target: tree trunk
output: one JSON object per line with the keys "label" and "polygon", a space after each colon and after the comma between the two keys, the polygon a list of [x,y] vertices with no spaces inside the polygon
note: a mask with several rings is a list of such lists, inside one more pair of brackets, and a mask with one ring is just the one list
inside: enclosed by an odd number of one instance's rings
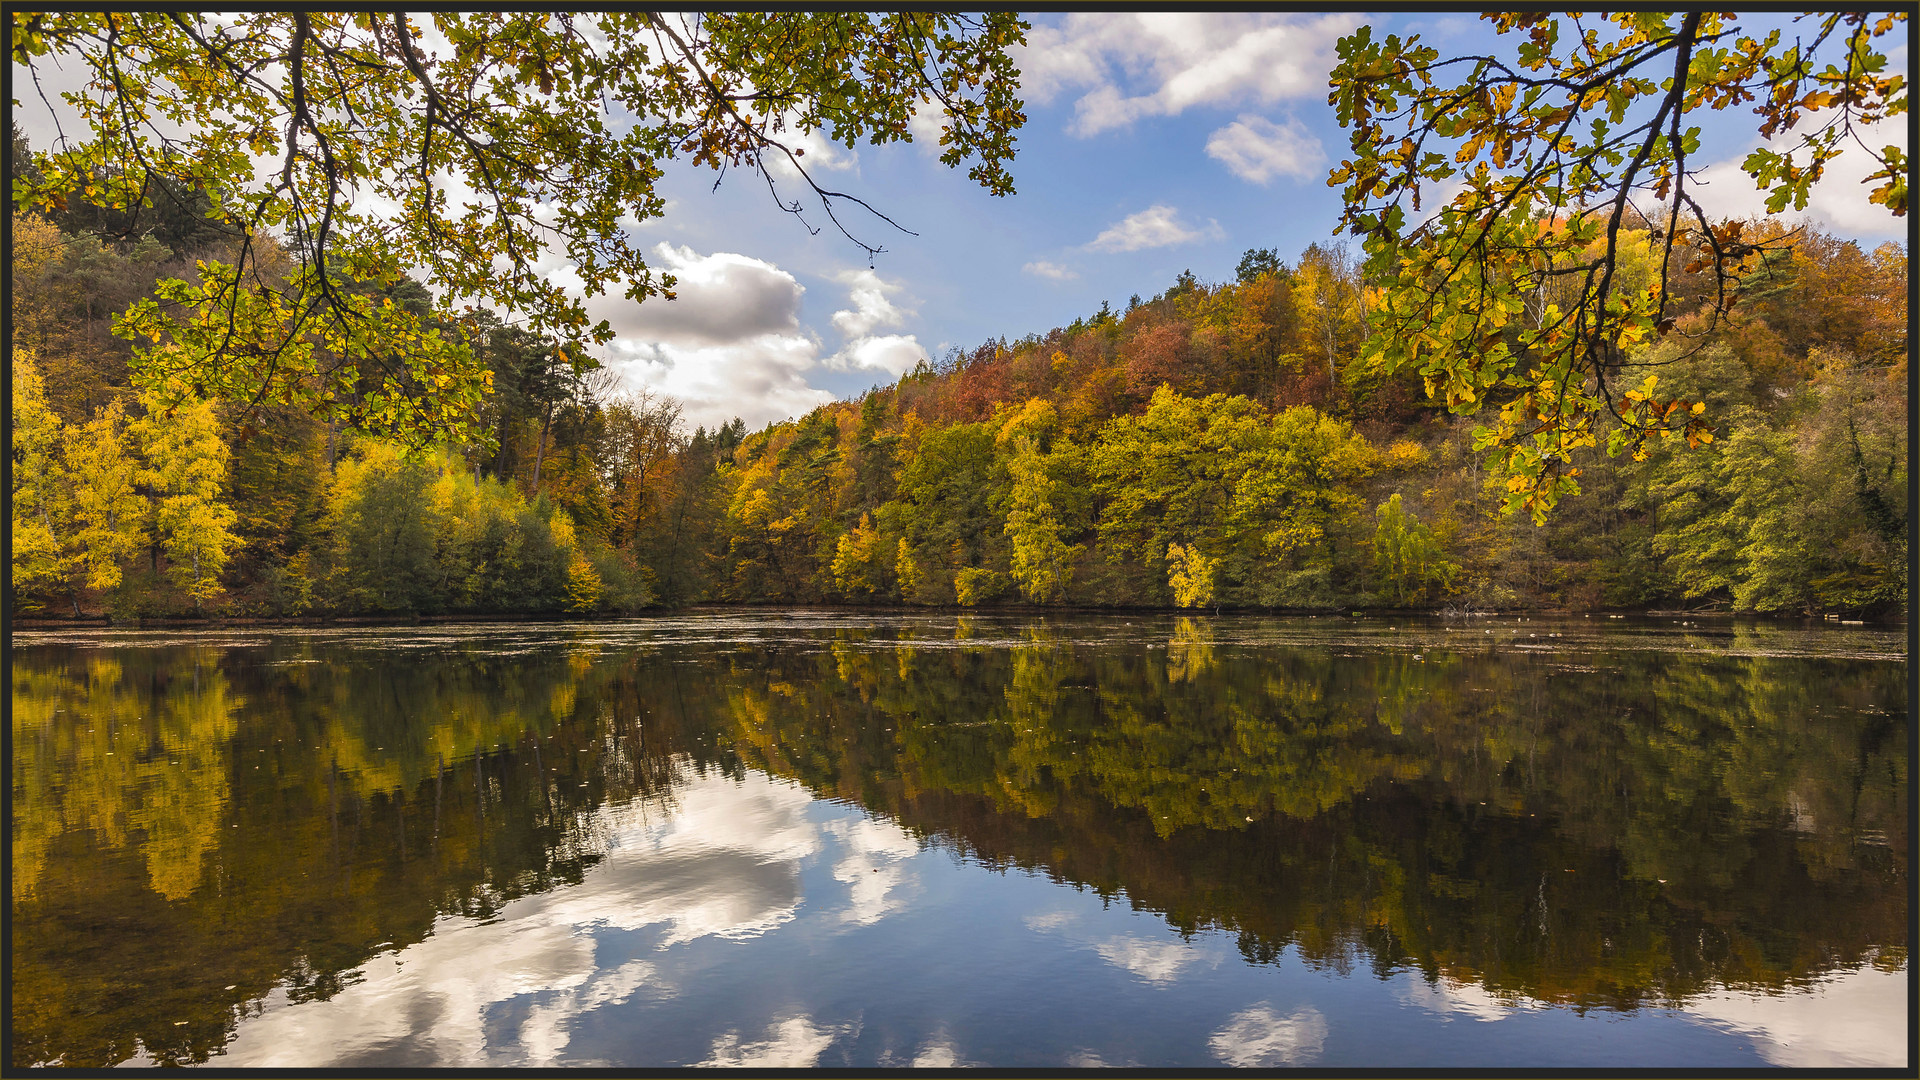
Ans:
{"label": "tree trunk", "polygon": [[1336,392],[1339,386],[1339,378],[1336,366],[1336,358],[1338,331],[1337,324],[1338,317],[1337,304],[1329,298],[1322,301],[1322,338],[1327,357],[1331,388]]}
{"label": "tree trunk", "polygon": [[540,480],[545,447],[550,429],[554,408],[553,403],[549,402],[543,422],[539,443],[536,449],[536,456],[532,479],[531,499],[537,499],[539,494]]}
{"label": "tree trunk", "polygon": [[511,451],[513,441],[512,422],[512,413],[503,406],[497,428],[497,448],[492,461],[492,473],[495,479],[505,483],[510,482],[513,470]]}

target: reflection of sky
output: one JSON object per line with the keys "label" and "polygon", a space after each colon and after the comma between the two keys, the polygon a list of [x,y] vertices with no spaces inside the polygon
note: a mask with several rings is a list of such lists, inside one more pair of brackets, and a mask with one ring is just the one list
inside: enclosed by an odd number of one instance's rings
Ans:
{"label": "reflection of sky", "polygon": [[1408,1004],[1438,1015],[1485,1021],[1497,1021],[1505,1018],[1517,1007],[1525,1007],[1525,1000],[1511,1001],[1495,995],[1479,984],[1443,976],[1430,983],[1411,972],[1403,974],[1404,986],[1401,998]]}
{"label": "reflection of sky", "polygon": [[[1906,970],[1886,971],[1865,967],[1832,975],[1807,990],[1784,993],[1725,991],[1692,997],[1673,1013],[1743,1038],[1763,1059],[1776,1065],[1799,1068],[1894,1067],[1905,1065],[1909,1009]],[[1402,1001],[1440,1017],[1497,1023],[1522,1011],[1547,1007],[1523,997],[1508,1001],[1475,983],[1442,977],[1430,984],[1413,972],[1402,973]]]}
{"label": "reflection of sky", "polygon": [[[340,1065],[364,1058],[455,1066],[554,1064],[568,1055],[570,1020],[583,1013],[627,1002],[643,989],[653,998],[673,996],[675,980],[650,959],[633,959],[609,968],[596,955],[597,931],[655,929],[660,951],[708,937],[743,942],[791,922],[803,904],[799,866],[831,850],[836,879],[852,883],[838,917],[853,923],[872,922],[890,910],[889,894],[908,884],[898,862],[919,847],[899,826],[870,820],[820,822],[808,816],[812,800],[801,788],[754,774],[743,784],[716,778],[692,783],[676,792],[676,812],[662,823],[617,829],[610,838],[611,854],[583,886],[522,898],[488,921],[444,918],[427,941],[365,964],[360,981],[327,1002],[273,1010],[242,1028],[221,1064],[247,1067]],[[710,1063],[756,1066],[808,1065],[839,1031],[796,1015],[773,1024],[762,1038],[745,1039],[736,1031],[715,1038]],[[497,1016],[522,1012],[499,1007],[517,1001],[526,1007],[510,1031],[500,1032]]]}
{"label": "reflection of sky", "polygon": [[1321,1055],[1329,1027],[1322,1014],[1311,1006],[1303,1007],[1285,1016],[1279,1015],[1265,1002],[1235,1014],[1209,1041],[1209,1047],[1220,1062],[1233,1067],[1269,1068],[1309,1064]]}
{"label": "reflection of sky", "polygon": [[499,1067],[551,1065],[801,1067],[1000,1065],[1283,1066],[1731,1067],[1899,1064],[1905,1051],[1905,975],[1866,970],[1836,976],[1809,993],[1773,997],[1725,993],[1698,998],[1681,1009],[1578,1013],[1498,998],[1472,982],[1358,968],[1346,976],[1304,964],[1288,949],[1277,964],[1249,965],[1227,933],[1178,934],[1162,917],[1024,872],[997,872],[920,842],[897,825],[811,796],[799,786],[751,772],[744,780],[687,777],[671,807],[603,811],[599,825],[610,851],[581,884],[513,901],[490,920],[444,917],[424,942],[368,961],[331,1000],[293,1005],[277,991],[211,1064],[229,1067]]}
{"label": "reflection of sky", "polygon": [[[1832,974],[1808,989],[1779,995],[1729,990],[1692,997],[1672,1014],[1739,1037],[1768,1062],[1790,1068],[1892,1068],[1907,1064],[1907,971],[1865,968]],[[1402,1001],[1438,1017],[1494,1022],[1547,1006],[1533,999],[1498,997],[1479,984],[1443,977],[1429,984],[1414,972],[1402,972]]]}
{"label": "reflection of sky", "polygon": [[1024,922],[1029,929],[1054,936],[1060,940],[1091,951],[1115,967],[1128,972],[1148,985],[1164,988],[1173,986],[1188,968],[1197,964],[1210,967],[1218,964],[1220,958],[1190,942],[1160,935],[1164,940],[1138,933],[1112,934],[1109,927],[1093,925],[1069,911],[1054,911],[1027,917]]}
{"label": "reflection of sky", "polygon": [[1905,966],[1894,972],[1863,968],[1824,979],[1808,993],[1774,994],[1723,992],[1690,999],[1681,1012],[1751,1038],[1758,1052],[1774,1065],[1799,1068],[1866,1067],[1899,1067],[1906,1064],[1907,1034],[1912,1012]]}

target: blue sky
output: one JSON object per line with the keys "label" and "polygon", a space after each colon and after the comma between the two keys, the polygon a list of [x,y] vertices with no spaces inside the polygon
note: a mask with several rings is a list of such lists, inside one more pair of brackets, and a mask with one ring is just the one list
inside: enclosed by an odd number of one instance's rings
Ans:
{"label": "blue sky", "polygon": [[[1038,14],[1018,59],[1027,114],[1013,168],[1018,194],[998,199],[935,160],[936,127],[914,145],[835,147],[813,138],[805,158],[822,183],[860,196],[918,235],[904,235],[852,208],[842,214],[864,239],[888,249],[872,262],[812,209],[816,236],[775,206],[759,176],[735,170],[713,191],[714,173],[682,163],[669,164],[661,189],[670,199],[666,215],[634,230],[652,261],[682,278],[676,302],[597,298],[589,307],[620,334],[601,354],[626,387],[677,397],[691,426],[742,416],[753,428],[892,380],[921,357],[1064,326],[1101,306],[1164,291],[1184,268],[1206,281],[1226,280],[1247,248],[1276,248],[1290,263],[1310,243],[1331,241],[1339,199],[1324,177],[1349,146],[1325,99],[1336,38],[1370,22],[1377,35],[1419,33],[1444,54],[1513,50],[1471,14],[1172,12],[1119,14],[1082,12]],[[1867,204],[1857,180],[1868,171],[1861,155],[1833,166],[1806,215],[1827,229],[1871,243],[1906,237],[1905,222]],[[1744,112],[1707,127],[1699,157],[1713,184],[1709,204],[1727,214],[1758,213],[1762,202],[1736,164],[1759,141]],[[27,107],[19,116],[37,148],[52,141],[45,111]],[[1875,140],[1906,144],[1905,124],[1887,124]],[[779,181],[786,198],[801,197],[804,187],[790,176]],[[1788,15],[1760,18],[1791,30]],[[1891,57],[1896,69],[1906,65],[1902,46]]]}

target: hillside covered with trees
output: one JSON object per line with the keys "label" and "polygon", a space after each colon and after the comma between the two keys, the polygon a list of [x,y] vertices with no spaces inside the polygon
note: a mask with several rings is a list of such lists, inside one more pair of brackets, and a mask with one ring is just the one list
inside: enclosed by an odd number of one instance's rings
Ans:
{"label": "hillside covered with trees", "polygon": [[[1002,196],[1024,114],[1014,51],[1029,26],[1014,13],[597,14],[586,36],[565,15],[437,12],[430,21],[452,50],[429,66],[410,19],[290,11],[216,21],[137,13],[19,13],[15,64],[64,55],[94,72],[100,95],[76,98],[89,137],[37,154],[13,131],[12,598],[18,613],[207,614],[605,612],[696,602],[1333,608],[1699,607],[1787,614],[1904,612],[1908,252],[1761,219],[1719,221],[1695,198],[1699,121],[1751,100],[1757,135],[1796,134],[1741,163],[1773,213],[1804,207],[1827,162],[1854,144],[1878,164],[1864,203],[1906,213],[1904,150],[1865,137],[1906,110],[1906,86],[1875,42],[1904,28],[1905,13],[1828,12],[1809,23],[1810,38],[1752,37],[1732,14],[1615,13],[1617,32],[1559,48],[1560,18],[1541,12],[1487,15],[1515,62],[1488,65],[1364,25],[1342,40],[1328,99],[1355,155],[1328,173],[1344,204],[1324,225],[1358,244],[1250,250],[1223,280],[1186,272],[1155,296],[949,354],[867,394],[749,434],[739,422],[687,432],[674,402],[623,386],[588,354],[615,334],[535,264],[556,243],[587,291],[671,304],[672,277],[647,266],[622,221],[661,217],[660,163],[758,171],[786,210],[768,165],[786,162],[829,222],[861,199],[813,183],[794,132],[877,146],[911,140],[910,116],[939,114],[941,163]],[[491,195],[456,212],[437,185],[443,173]],[[355,190],[410,208],[396,224],[354,202]],[[277,138],[286,161],[269,182],[251,160]],[[735,109],[744,86],[794,114]],[[176,138],[145,121],[154,114],[198,121]],[[538,123],[506,87],[539,87]]]}
{"label": "hillside covered with trees", "polygon": [[[112,214],[92,209],[16,214],[12,345],[14,610],[20,614],[237,615],[617,612],[698,602],[1318,609],[1358,606],[1473,609],[1690,607],[1778,613],[1900,613],[1905,601],[1906,250],[1804,231],[1745,278],[1731,316],[1711,327],[1685,316],[1631,359],[1628,386],[1655,375],[1662,394],[1706,403],[1710,442],[1655,441],[1639,459],[1587,446],[1579,486],[1542,524],[1503,510],[1510,481],[1473,442],[1478,417],[1448,413],[1410,369],[1388,376],[1359,359],[1374,291],[1343,246],[1315,244],[1289,262],[1274,250],[1249,250],[1224,282],[1184,273],[1160,294],[1092,312],[1068,326],[952,352],[889,385],[762,430],[685,428],[672,401],[627,389],[587,358],[480,310],[456,321],[431,314],[427,290],[411,279],[383,288],[340,277],[344,291],[406,308],[471,353],[492,384],[476,425],[490,440],[417,449],[289,407],[132,389],[123,312],[164,277],[192,274],[196,259],[238,260],[233,242],[183,201],[136,237],[117,236]],[[1655,276],[1659,254],[1643,230],[1626,241],[1627,275]],[[1711,284],[1675,257],[1669,272],[1676,297]],[[257,238],[248,259],[269,276],[287,260]],[[1781,226],[1756,219],[1746,235],[1779,239]]]}

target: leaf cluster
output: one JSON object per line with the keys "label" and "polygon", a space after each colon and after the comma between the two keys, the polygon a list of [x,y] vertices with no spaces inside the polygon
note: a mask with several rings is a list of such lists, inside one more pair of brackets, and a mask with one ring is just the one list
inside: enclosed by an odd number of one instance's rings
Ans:
{"label": "leaf cluster", "polygon": [[[1695,402],[1655,397],[1650,384],[1626,391],[1616,380],[1628,350],[1677,332],[1702,340],[1737,298],[1739,281],[1786,241],[1743,236],[1740,223],[1715,223],[1697,199],[1700,118],[1750,104],[1763,138],[1795,131],[1799,142],[1787,151],[1758,150],[1742,166],[1769,195],[1770,209],[1802,208],[1826,165],[1851,142],[1880,161],[1871,202],[1905,214],[1904,157],[1899,148],[1867,146],[1860,129],[1907,112],[1907,86],[1875,43],[1906,22],[1906,12],[1802,15],[1811,33],[1787,43],[1780,32],[1744,34],[1731,14],[1618,12],[1596,24],[1578,15],[1486,14],[1498,33],[1518,39],[1511,55],[1444,56],[1416,36],[1375,39],[1367,26],[1341,41],[1329,100],[1351,135],[1352,156],[1331,170],[1329,185],[1344,188],[1342,227],[1364,238],[1367,279],[1379,289],[1365,361],[1384,370],[1418,370],[1431,393],[1462,414],[1496,404],[1500,416],[1480,429],[1479,445],[1499,453],[1514,481],[1511,502],[1542,520],[1561,495],[1578,490],[1574,453],[1611,424],[1610,452],[1639,452],[1648,439],[1673,434],[1697,444],[1709,429]],[[1707,325],[1690,332],[1680,326],[1670,279],[1676,272],[1713,274],[1714,287],[1699,306]],[[1623,231],[1647,230],[1658,248],[1656,280],[1630,287],[1620,271]],[[1453,192],[1430,216],[1418,221],[1424,193]]]}

